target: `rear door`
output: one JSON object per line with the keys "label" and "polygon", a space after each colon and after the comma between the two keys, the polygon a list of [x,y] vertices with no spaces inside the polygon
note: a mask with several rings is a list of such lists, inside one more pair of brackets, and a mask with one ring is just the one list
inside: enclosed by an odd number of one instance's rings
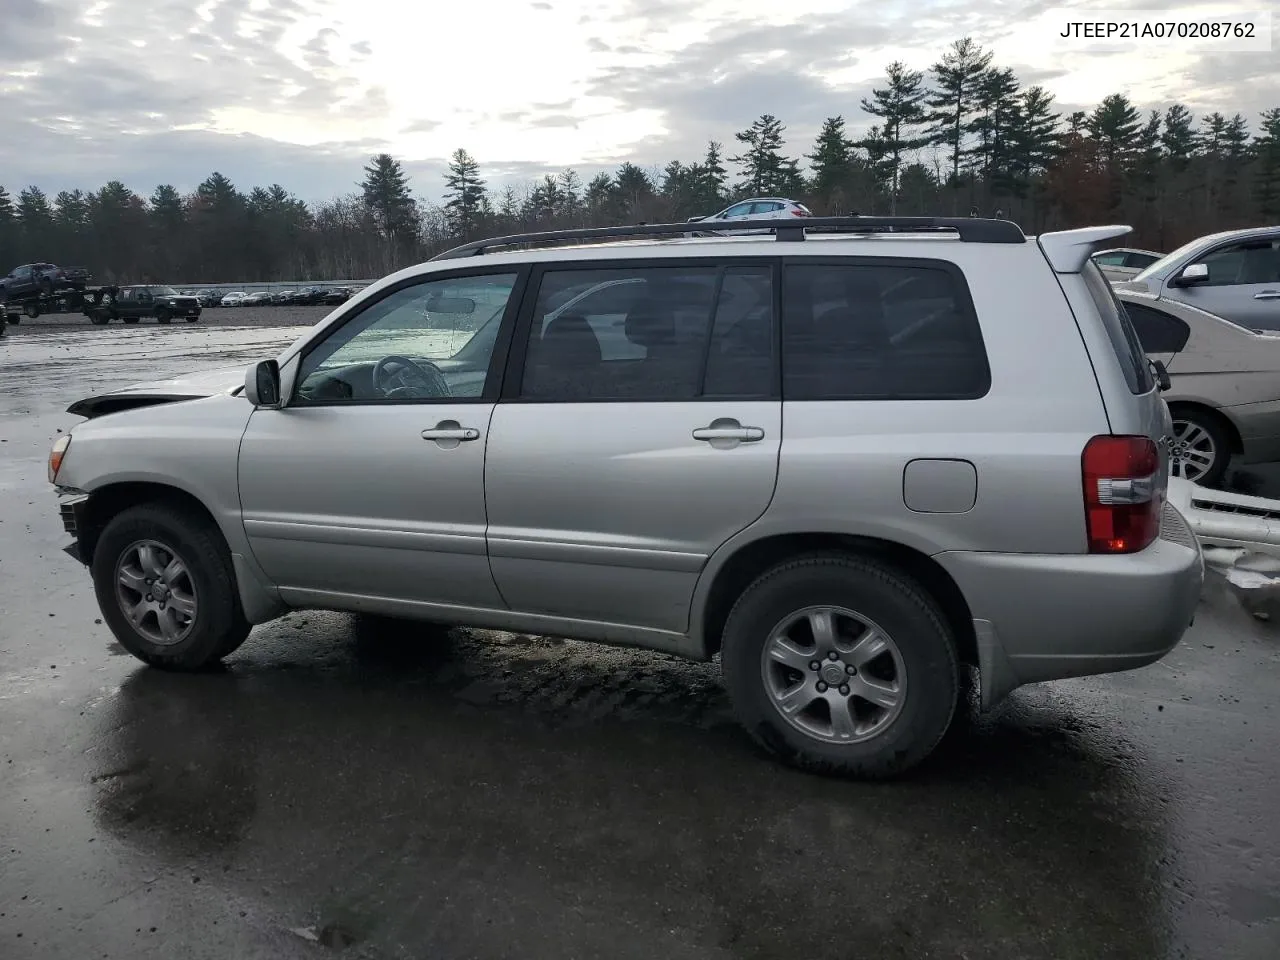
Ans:
{"label": "rear door", "polygon": [[671,633],[685,632],[697,576],[715,549],[761,516],[773,497],[781,435],[781,405],[777,386],[772,264],[756,261],[609,261],[569,264],[536,272],[514,341],[502,398],[492,417],[485,477],[490,565],[500,592],[514,610],[581,622],[619,622]]}

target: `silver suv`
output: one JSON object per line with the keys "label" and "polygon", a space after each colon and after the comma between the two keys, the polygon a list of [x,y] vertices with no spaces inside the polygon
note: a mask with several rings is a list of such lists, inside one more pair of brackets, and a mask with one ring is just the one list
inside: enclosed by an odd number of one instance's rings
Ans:
{"label": "silver suv", "polygon": [[1008,221],[817,218],[753,223],[771,235],[684,240],[682,224],[528,235],[471,244],[372,284],[276,358],[193,381],[141,386],[72,406],[90,418],[54,444],[49,467],[74,555],[89,566],[104,618],[126,649],[153,666],[190,671],[229,655],[256,624],[297,608],[327,608],[645,647],[707,661],[718,654],[738,718],[761,745],[806,768],[872,777],[907,770],[934,750],[956,711],[962,667],[979,668],[982,705],[991,706],[1020,684],[1140,667],[1167,654],[1190,623],[1204,573],[1198,544],[1166,497],[1170,416],[1133,328],[1089,254],[1128,228],[1092,228],[1028,238]]}

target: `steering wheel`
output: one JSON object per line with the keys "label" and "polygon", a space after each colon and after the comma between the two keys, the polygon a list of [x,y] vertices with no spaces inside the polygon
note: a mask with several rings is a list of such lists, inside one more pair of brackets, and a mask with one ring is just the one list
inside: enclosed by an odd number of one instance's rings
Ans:
{"label": "steering wheel", "polygon": [[416,361],[400,355],[390,355],[379,360],[373,368],[371,376],[373,388],[389,399],[413,399],[450,397],[451,393],[447,380],[437,366],[429,361]]}

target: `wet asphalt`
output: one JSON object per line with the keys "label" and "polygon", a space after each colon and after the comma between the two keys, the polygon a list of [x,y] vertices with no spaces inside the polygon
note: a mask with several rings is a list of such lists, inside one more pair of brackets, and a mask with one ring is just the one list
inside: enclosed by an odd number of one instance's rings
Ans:
{"label": "wet asphalt", "polygon": [[1165,661],[1132,673],[1024,688],[989,716],[964,712],[934,758],[905,781],[868,786],[799,774],[762,757],[731,721],[716,666],[539,637],[457,631],[305,611],[259,628],[219,673],[179,677],[145,668],[115,644],[99,617],[86,571],[68,557],[44,463],[51,438],[77,421],[62,410],[80,396],[119,385],[269,356],[301,330],[245,316],[246,327],[94,328],[64,323],[23,325],[0,344],[0,958],[642,958],[1266,958],[1280,953],[1280,625],[1252,617],[1226,583],[1212,578],[1187,638]]}

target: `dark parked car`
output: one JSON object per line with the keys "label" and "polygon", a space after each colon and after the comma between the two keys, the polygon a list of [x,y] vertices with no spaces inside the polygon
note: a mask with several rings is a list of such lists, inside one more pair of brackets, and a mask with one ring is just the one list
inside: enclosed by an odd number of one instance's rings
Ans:
{"label": "dark parked car", "polygon": [[196,290],[194,294],[200,306],[204,308],[210,308],[219,306],[221,304],[222,296],[221,292],[209,289]]}
{"label": "dark parked car", "polygon": [[83,290],[89,279],[89,272],[83,268],[62,268],[50,263],[35,263],[17,266],[6,276],[0,280],[0,302],[8,302],[42,295],[49,296],[69,290]]}
{"label": "dark parked car", "polygon": [[202,307],[195,296],[184,296],[170,287],[161,285],[146,285],[121,288],[113,302],[104,306],[103,320],[94,322],[105,322],[110,319],[119,319],[128,324],[134,324],[145,318],[155,318],[159,324],[168,324],[173,318],[181,318],[189,322],[198,321]]}
{"label": "dark parked car", "polygon": [[346,302],[351,297],[352,293],[351,289],[346,287],[339,287],[326,290],[324,296],[320,302],[326,305],[339,305]]}

